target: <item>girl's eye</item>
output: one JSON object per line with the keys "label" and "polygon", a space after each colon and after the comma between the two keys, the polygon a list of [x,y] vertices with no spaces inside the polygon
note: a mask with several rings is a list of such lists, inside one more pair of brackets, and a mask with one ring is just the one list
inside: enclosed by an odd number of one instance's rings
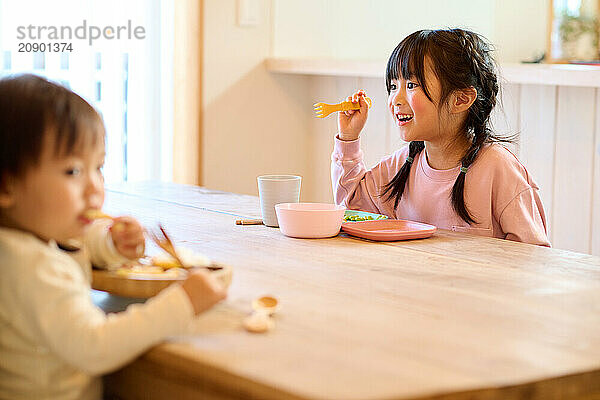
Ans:
{"label": "girl's eye", "polygon": [[411,82],[407,82],[407,89],[414,89],[419,86],[415,83]]}
{"label": "girl's eye", "polygon": [[390,91],[396,90],[396,85],[395,83],[391,83],[390,86]]}

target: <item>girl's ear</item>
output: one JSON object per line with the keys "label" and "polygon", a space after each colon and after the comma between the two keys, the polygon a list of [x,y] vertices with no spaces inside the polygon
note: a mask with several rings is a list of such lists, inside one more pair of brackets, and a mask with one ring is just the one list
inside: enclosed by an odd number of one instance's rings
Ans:
{"label": "girl's ear", "polygon": [[473,87],[467,88],[455,91],[453,95],[452,94],[451,111],[453,113],[461,113],[468,110],[477,98],[477,90]]}
{"label": "girl's ear", "polygon": [[11,207],[14,203],[15,199],[13,193],[13,178],[9,176],[3,176],[0,185],[0,208],[6,208]]}

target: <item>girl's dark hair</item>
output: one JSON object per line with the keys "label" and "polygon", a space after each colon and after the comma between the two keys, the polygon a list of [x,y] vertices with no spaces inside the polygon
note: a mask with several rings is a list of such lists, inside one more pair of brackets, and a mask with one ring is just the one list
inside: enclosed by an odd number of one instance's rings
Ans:
{"label": "girl's dark hair", "polygon": [[96,144],[96,140],[104,140],[104,127],[101,118],[92,106],[76,94],[64,87],[37,76],[29,74],[6,77],[0,80],[0,179],[4,180],[8,176],[21,176],[31,167],[38,165],[42,153],[44,141],[50,138],[54,139],[54,151],[56,155],[69,155],[85,146]]}
{"label": "girl's dark hair", "polygon": [[[460,29],[447,29],[445,30],[423,30],[415,32],[402,40],[392,53],[388,61],[386,72],[386,86],[389,95],[392,81],[399,78],[416,80],[429,100],[433,102],[425,81],[425,62],[426,56],[431,62],[433,71],[440,82],[441,94],[438,110],[442,108],[454,91],[474,87],[477,92],[477,98],[470,108],[461,131],[467,135],[471,145],[462,158],[462,170],[454,184],[451,197],[452,205],[457,214],[466,222],[471,224],[476,222],[465,206],[464,191],[465,171],[474,161],[483,144],[494,141],[507,142],[512,140],[493,135],[489,126],[490,113],[496,104],[499,88],[494,59],[491,55],[492,48],[482,37],[475,33]],[[424,142],[410,142],[407,160],[391,181],[384,186],[382,196],[387,194],[387,201],[394,199],[394,209],[396,209],[405,189],[413,160],[424,148]]]}

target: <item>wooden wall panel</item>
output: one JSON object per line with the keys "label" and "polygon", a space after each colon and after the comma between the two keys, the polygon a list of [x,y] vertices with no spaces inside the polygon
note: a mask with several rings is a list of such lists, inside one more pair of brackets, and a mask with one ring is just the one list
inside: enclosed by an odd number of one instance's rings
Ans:
{"label": "wooden wall panel", "polygon": [[555,177],[553,202],[554,242],[554,247],[586,253],[590,253],[592,190],[592,180],[594,147],[595,99],[595,88],[590,88],[561,86],[558,90],[557,115],[557,128],[554,173]]}
{"label": "wooden wall panel", "polygon": [[600,89],[596,89],[595,104],[596,102],[595,113],[595,130],[594,163],[593,188],[592,217],[592,230],[590,248],[591,246],[591,253],[600,257]]}
{"label": "wooden wall panel", "polygon": [[[520,107],[520,85],[516,84],[510,84],[504,83],[502,85],[498,104],[492,113],[491,118],[493,129],[496,133],[503,135],[512,135],[518,133],[520,129],[519,111]],[[518,141],[511,144],[507,144],[507,147],[517,155],[519,152],[519,144]]]}
{"label": "wooden wall panel", "polygon": [[549,227],[549,234],[551,242],[553,242],[553,223],[552,214],[553,204],[552,200],[554,180],[556,113],[556,96],[557,90],[556,86],[544,85],[521,85],[519,114],[521,131],[520,132],[520,145],[519,158],[526,167],[540,188],[540,196],[543,202]]}

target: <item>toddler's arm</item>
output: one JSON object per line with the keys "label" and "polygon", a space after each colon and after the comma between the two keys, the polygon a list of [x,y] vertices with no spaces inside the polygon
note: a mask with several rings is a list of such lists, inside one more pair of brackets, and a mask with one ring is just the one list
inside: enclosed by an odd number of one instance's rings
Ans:
{"label": "toddler's arm", "polygon": [[114,222],[109,219],[97,219],[88,228],[84,237],[84,244],[90,260],[94,267],[111,269],[116,268],[131,260],[119,252],[115,246],[111,233],[111,228]]}
{"label": "toddler's arm", "polygon": [[183,282],[182,287],[186,293],[193,307],[195,315],[197,315],[207,310],[226,297],[226,290],[208,273],[204,271],[196,271],[188,276],[188,278]]}
{"label": "toddler's arm", "polygon": [[209,308],[225,296],[224,291],[214,277],[201,277],[205,280],[200,284],[196,281],[191,295],[181,285],[173,285],[145,303],[132,305],[125,311],[121,313],[107,315],[92,303],[89,293],[89,285],[78,264],[68,256],[58,255],[51,260],[46,259],[33,265],[28,284],[37,288],[34,293],[22,294],[24,317],[29,320],[32,334],[39,335],[39,342],[62,359],[79,369],[93,375],[106,373],[122,366],[150,347],[170,336],[184,334],[194,315]]}
{"label": "toddler's arm", "polygon": [[144,254],[145,244],[144,230],[137,220],[131,217],[116,217],[110,229],[110,233],[114,244],[117,251],[123,256],[133,260],[139,258]]}
{"label": "toddler's arm", "polygon": [[85,234],[84,241],[86,247],[92,264],[97,267],[110,269],[114,267],[118,267],[127,262],[143,256],[145,247],[145,240],[142,228],[138,221],[130,217],[118,217],[113,220],[107,219],[101,219],[94,221]]}

